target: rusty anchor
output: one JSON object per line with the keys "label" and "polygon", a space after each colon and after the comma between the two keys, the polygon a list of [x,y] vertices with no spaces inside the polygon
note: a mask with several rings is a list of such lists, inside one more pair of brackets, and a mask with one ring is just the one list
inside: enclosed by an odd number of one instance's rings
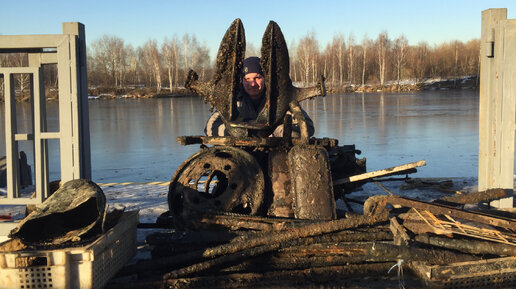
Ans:
{"label": "rusty anchor", "polygon": [[[336,140],[310,138],[305,118],[299,104],[303,100],[326,94],[324,76],[320,77],[317,86],[306,88],[294,88],[289,73],[289,56],[287,46],[280,28],[274,21],[270,21],[263,35],[260,63],[265,75],[265,104],[255,120],[243,122],[237,108],[237,98],[241,84],[241,74],[245,51],[245,32],[241,19],[235,19],[226,32],[218,50],[215,75],[210,82],[201,82],[194,71],[190,71],[185,86],[198,94],[219,112],[230,136],[208,137],[182,136],[177,141],[183,144],[200,144],[213,147],[205,148],[185,161],[174,174],[169,189],[168,201],[170,210],[176,219],[176,225],[197,227],[192,220],[201,220],[199,213],[227,212],[253,216],[322,220],[336,219],[336,211],[333,178],[365,171],[365,160],[356,162],[354,146],[339,147]],[[292,117],[299,122],[300,138],[292,138]],[[335,167],[346,168],[337,175],[331,174],[331,161],[340,163]],[[284,126],[283,137],[268,137],[280,125]],[[228,216],[221,216],[220,224],[228,224]],[[242,221],[235,218],[234,227],[242,227]],[[343,159],[350,162],[351,166],[342,166]]]}
{"label": "rusty anchor", "polygon": [[[266,137],[271,134],[275,127],[282,123],[289,107],[293,109],[294,116],[303,119],[298,110],[300,101],[318,96],[326,96],[324,77],[320,76],[318,85],[308,88],[298,88],[293,86],[289,73],[289,56],[287,46],[280,28],[276,22],[270,21],[267,27],[262,40],[261,57],[260,63],[265,74],[266,92],[266,103],[255,121],[243,122],[238,118],[238,112],[236,103],[240,84],[240,80],[245,51],[245,33],[241,19],[235,19],[224,35],[218,51],[216,65],[216,72],[212,81],[205,83],[198,80],[198,76],[194,71],[190,71],[185,86],[194,91],[219,112],[228,129],[231,136],[239,137],[246,136],[257,136]],[[304,139],[308,142],[308,135],[302,133]]]}

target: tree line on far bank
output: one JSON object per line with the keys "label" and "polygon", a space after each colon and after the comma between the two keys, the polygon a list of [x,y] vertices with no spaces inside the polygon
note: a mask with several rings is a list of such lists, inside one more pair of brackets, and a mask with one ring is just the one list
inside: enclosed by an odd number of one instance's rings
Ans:
{"label": "tree line on far bank", "polygon": [[[325,76],[327,85],[330,90],[337,91],[344,89],[370,86],[381,87],[388,85],[399,85],[405,80],[419,82],[431,78],[456,78],[466,76],[477,76],[479,72],[480,39],[474,39],[466,42],[452,41],[430,46],[426,41],[411,46],[404,35],[392,39],[385,30],[372,40],[366,36],[359,40],[352,34],[346,36],[336,33],[330,43],[320,44],[314,32],[308,33],[297,41],[292,41],[289,46],[291,80],[298,86],[313,85],[321,74]],[[140,88],[151,90],[153,95],[172,93],[183,86],[188,70],[193,69],[198,73],[201,80],[206,81],[210,80],[214,72],[215,60],[210,59],[210,48],[200,43],[194,35],[185,34],[181,37],[175,35],[171,38],[166,38],[160,43],[152,38],[140,46],[134,47],[117,36],[105,35],[93,41],[87,49],[88,84],[90,89],[115,93],[115,90],[124,91]],[[0,66],[27,66],[27,56],[18,53],[0,55]],[[57,88],[56,66],[48,65],[45,75],[46,89]],[[23,91],[28,87],[28,76],[20,75],[17,79],[17,87]],[[260,50],[248,42],[246,56],[259,55]]]}

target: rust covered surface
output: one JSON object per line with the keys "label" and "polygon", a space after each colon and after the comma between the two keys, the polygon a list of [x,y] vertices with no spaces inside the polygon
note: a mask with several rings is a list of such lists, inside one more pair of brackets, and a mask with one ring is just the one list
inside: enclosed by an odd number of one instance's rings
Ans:
{"label": "rust covered surface", "polygon": [[333,193],[333,188],[327,151],[321,147],[308,145],[304,146],[299,145],[292,148],[288,154],[290,173],[292,180],[292,190],[294,198],[294,210],[296,218],[305,219],[336,219],[336,206]]}
{"label": "rust covered surface", "polygon": [[291,190],[291,178],[288,165],[288,152],[285,150],[277,150],[269,153],[269,174],[271,181],[271,203],[269,207],[268,214],[270,216],[283,217],[287,217],[291,218],[294,217],[293,202],[293,198]]}
{"label": "rust covered surface", "polygon": [[190,71],[185,86],[203,97],[206,102],[208,102],[219,111],[225,121],[234,120],[238,115],[236,104],[236,99],[239,89],[239,81],[243,63],[245,51],[245,33],[241,19],[235,19],[226,32],[220,45],[217,56],[216,63],[216,72],[212,81],[208,83],[198,82],[198,76],[194,71]]}
{"label": "rust covered surface", "polygon": [[315,87],[305,88],[295,88],[292,84],[289,73],[289,55],[286,43],[279,25],[273,21],[269,22],[262,39],[261,58],[261,65],[265,74],[266,96],[266,102],[263,108],[258,114],[257,120],[243,122],[239,119],[236,104],[241,77],[241,73],[245,52],[245,33],[241,20],[236,18],[227,30],[221,42],[217,55],[216,72],[211,82],[205,83],[198,80],[197,73],[190,70],[185,86],[201,96],[214,107],[221,115],[231,136],[236,137],[242,137],[253,136],[266,137],[272,133],[276,127],[282,123],[291,102],[295,102],[326,94],[323,77],[319,78],[319,82]]}
{"label": "rust covered surface", "polygon": [[441,200],[454,203],[461,204],[473,204],[482,202],[487,201],[508,197],[509,195],[507,191],[503,189],[492,189],[484,191],[476,192],[466,194],[458,194],[456,195],[443,197]]}
{"label": "rust covered surface", "polygon": [[107,210],[106,198],[101,188],[93,182],[81,179],[66,182],[53,194],[24,219],[23,219],[17,227],[11,231],[9,237],[15,239],[19,239],[22,243],[39,246],[46,245],[58,245],[70,242],[77,242],[85,239],[97,237],[102,233]]}
{"label": "rust covered surface", "polygon": [[252,215],[257,214],[264,200],[264,177],[260,166],[250,154],[243,150],[231,147],[215,147],[202,150],[185,161],[178,170],[172,180],[169,189],[169,206],[174,216],[181,218],[188,219],[188,215],[199,211],[216,210]]}

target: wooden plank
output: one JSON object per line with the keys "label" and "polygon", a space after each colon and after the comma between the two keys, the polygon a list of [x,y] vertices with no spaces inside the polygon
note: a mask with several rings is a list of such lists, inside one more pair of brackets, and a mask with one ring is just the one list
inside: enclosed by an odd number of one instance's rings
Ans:
{"label": "wooden plank", "polygon": [[391,219],[390,217],[390,225],[389,227],[394,237],[394,244],[399,246],[404,245],[409,245],[411,239],[410,238],[406,230],[398,221],[396,217],[392,217]]}
{"label": "wooden plank", "polygon": [[461,219],[464,219],[472,221],[513,230],[516,230],[516,220],[494,216],[478,212],[474,212],[465,210],[461,210],[453,207],[431,203],[405,197],[395,196],[372,196],[364,203],[364,212],[373,212],[372,208],[376,208],[375,212],[382,212],[378,210],[381,207],[385,207],[386,204],[396,205],[423,210],[427,210],[433,214],[438,215],[446,215]]}
{"label": "wooden plank", "polygon": [[501,92],[501,80],[503,77],[501,69],[501,64],[503,52],[503,34],[501,33],[499,24],[502,18],[493,25],[494,35],[494,61],[492,69],[492,73],[489,77],[491,84],[489,91],[488,99],[490,111],[489,126],[488,133],[490,134],[489,153],[490,160],[489,175],[489,183],[490,188],[497,188],[500,186],[499,181],[501,161],[500,157],[501,145],[501,119],[503,90]]}
{"label": "wooden plank", "polygon": [[[496,124],[494,116],[497,110],[495,98],[496,94],[496,86],[497,78],[496,63],[499,54],[497,50],[500,47],[499,38],[495,32],[495,26],[501,20],[507,18],[507,9],[490,9],[482,11],[481,44],[481,50],[479,102],[479,154],[478,177],[478,190],[481,191],[496,187],[493,180],[494,157],[496,157]],[[494,44],[494,53],[492,58],[487,51],[491,50]]]}
{"label": "wooden plank", "polygon": [[473,204],[502,198],[507,197],[511,193],[512,195],[512,190],[496,189],[491,189],[483,191],[475,192],[465,194],[457,194],[449,196],[446,196],[438,200],[459,204]]}
{"label": "wooden plank", "polygon": [[516,258],[512,257],[508,257],[504,258],[496,258],[483,260],[462,262],[453,263],[449,265],[427,265],[423,262],[412,262],[412,264],[419,276],[428,281],[447,280],[452,279],[470,278],[483,276],[487,276],[495,274],[515,274],[516,270]]}
{"label": "wooden plank", "polygon": [[501,134],[501,144],[500,157],[501,161],[500,172],[500,187],[506,189],[513,189],[514,175],[514,150],[515,134],[514,127],[516,112],[516,25],[516,19],[501,21],[500,28],[503,32],[503,55],[501,64],[502,78],[502,89]]}
{"label": "wooden plank", "polygon": [[380,170],[369,172],[340,179],[334,181],[334,185],[339,185],[347,183],[359,181],[369,179],[376,177],[383,176],[411,169],[418,167],[425,166],[427,161],[421,160],[415,162]]}

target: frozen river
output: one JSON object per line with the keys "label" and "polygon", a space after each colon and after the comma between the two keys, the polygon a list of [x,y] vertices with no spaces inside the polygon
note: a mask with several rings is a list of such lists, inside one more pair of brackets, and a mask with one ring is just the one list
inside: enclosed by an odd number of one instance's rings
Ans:
{"label": "frozen river", "polygon": [[[385,168],[420,160],[426,160],[427,166],[418,169],[417,177],[476,177],[478,157],[478,90],[451,90],[447,91],[430,91],[406,93],[384,93],[331,95],[310,100],[301,103],[315,123],[316,137],[329,137],[338,139],[340,145],[353,144],[362,151],[361,157],[367,157],[368,171]],[[168,181],[181,163],[199,149],[199,145],[181,146],[176,141],[177,136],[202,134],[205,122],[210,115],[209,108],[200,98],[184,97],[185,98],[96,100],[90,101],[90,127],[93,182],[135,182]],[[59,147],[57,141],[50,141],[50,160],[51,180],[59,179]],[[25,129],[30,109],[30,103],[18,103],[19,133]],[[48,105],[50,130],[56,130],[57,120],[57,103],[51,101]],[[4,136],[4,106],[0,110],[0,134]],[[21,142],[20,149],[27,152],[30,160],[32,153],[31,145]],[[5,142],[0,142],[0,154],[5,156]]]}

